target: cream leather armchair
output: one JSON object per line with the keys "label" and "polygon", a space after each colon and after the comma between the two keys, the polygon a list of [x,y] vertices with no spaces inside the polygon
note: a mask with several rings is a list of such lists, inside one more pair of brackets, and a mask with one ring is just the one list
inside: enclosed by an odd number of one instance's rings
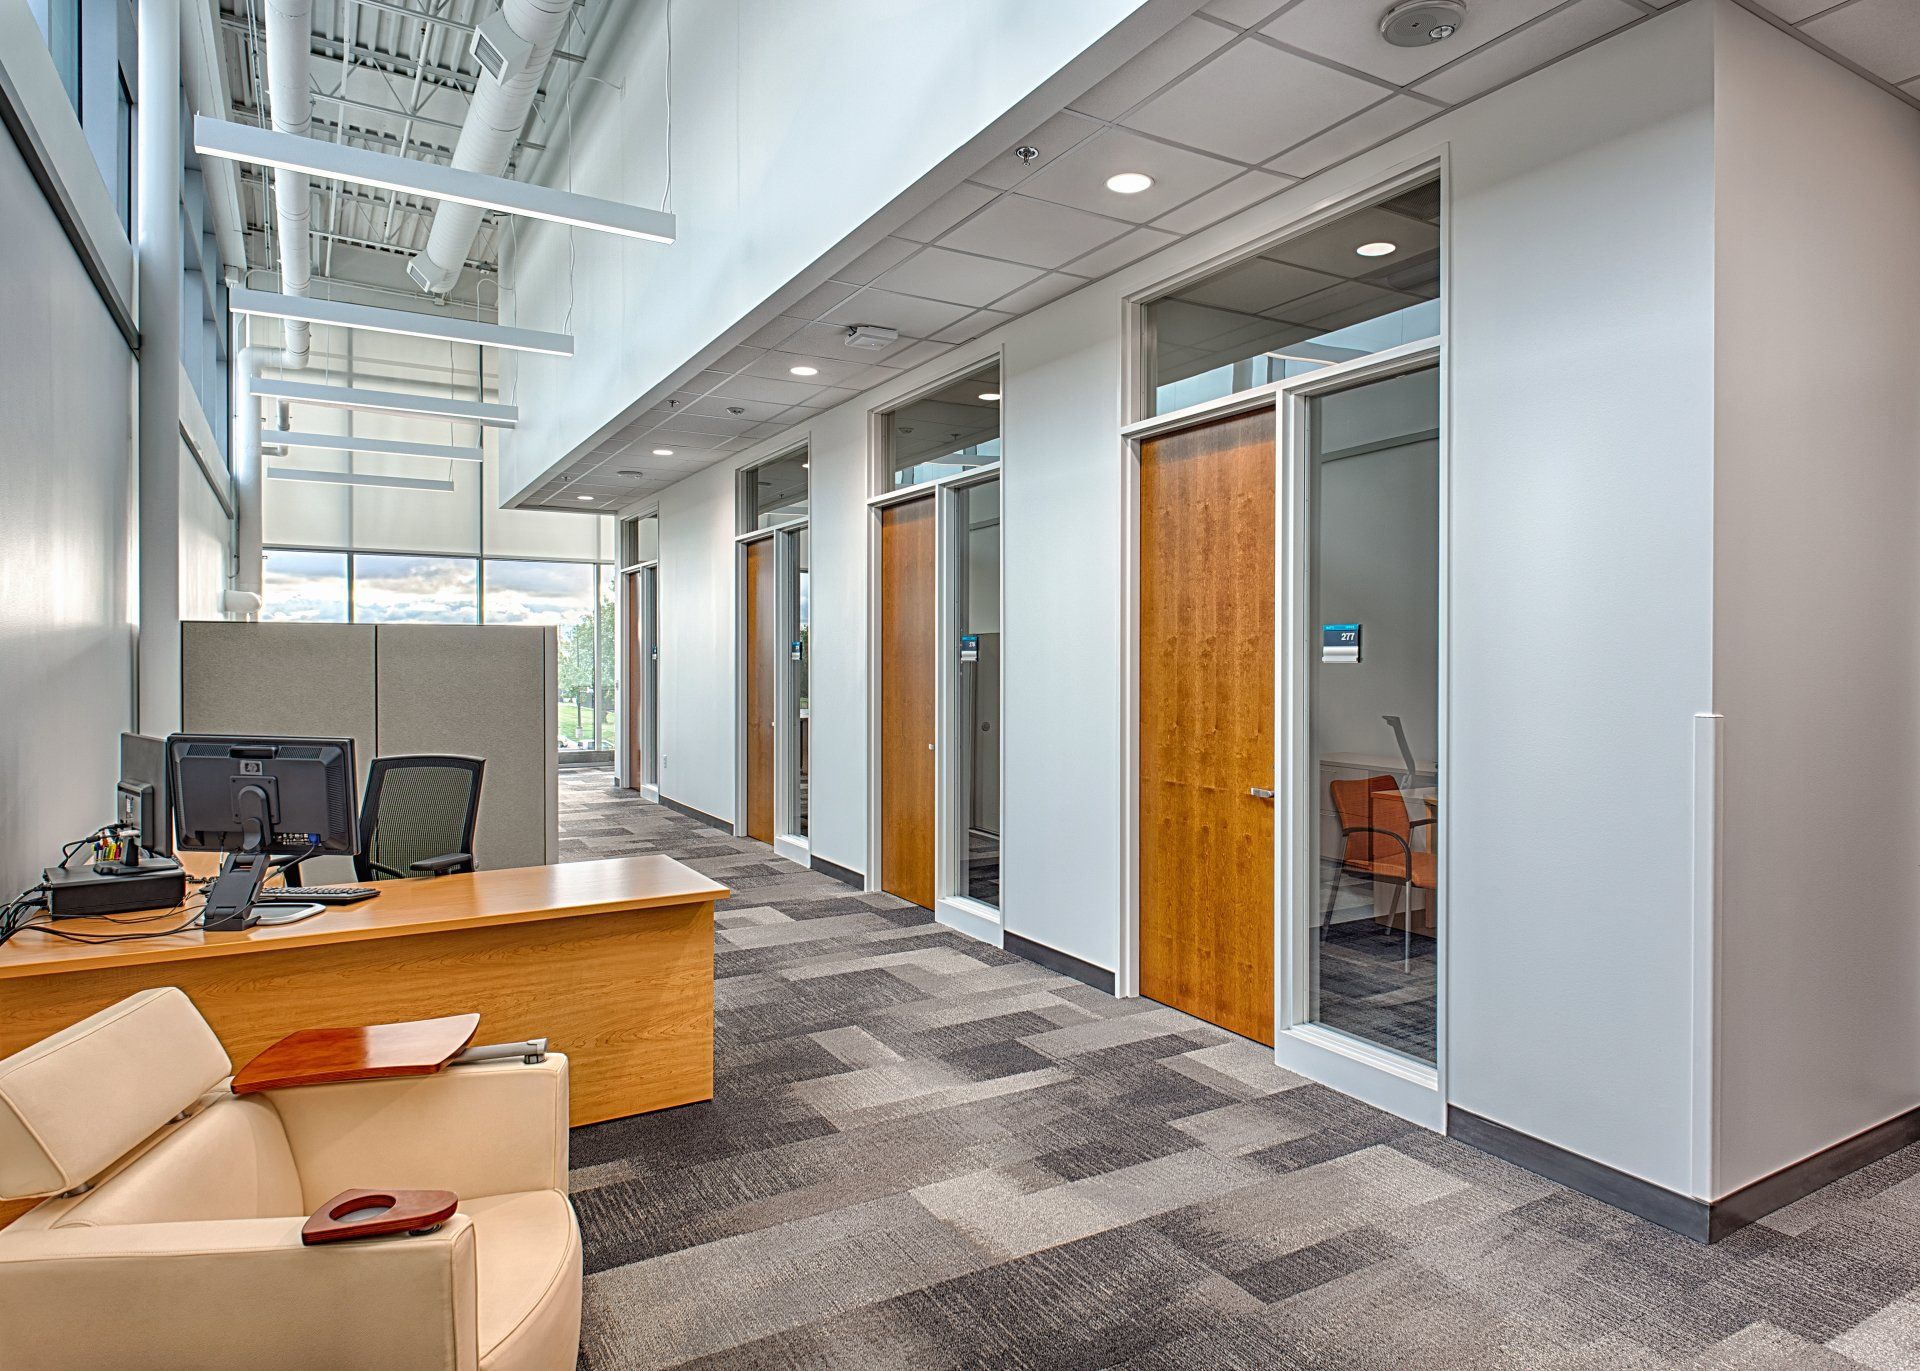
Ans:
{"label": "cream leather armchair", "polygon": [[[434,1076],[310,1086],[237,1097],[226,1087],[232,1065],[214,1034],[181,990],[146,990],[0,1063],[0,1198],[50,1197],[0,1232],[0,1369],[59,1371],[299,1368],[476,1371],[570,1371],[577,1362],[582,1283],[580,1232],[566,1194],[568,1095],[565,1057],[450,1066]],[[428,1233],[303,1246],[302,1223],[332,1196],[354,1187],[450,1189],[461,1201],[452,1219]]]}

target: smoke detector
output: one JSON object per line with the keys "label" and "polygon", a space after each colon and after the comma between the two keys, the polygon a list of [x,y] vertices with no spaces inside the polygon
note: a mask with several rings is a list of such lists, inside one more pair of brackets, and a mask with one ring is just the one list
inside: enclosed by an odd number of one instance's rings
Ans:
{"label": "smoke detector", "polygon": [[855,324],[846,330],[844,342],[847,347],[865,350],[881,350],[898,340],[899,334],[897,329],[885,326],[866,324]]}
{"label": "smoke detector", "polygon": [[1467,12],[1464,0],[1404,0],[1385,11],[1380,22],[1380,33],[1390,43],[1398,47],[1419,48],[1450,39],[1466,21]]}
{"label": "smoke detector", "polygon": [[530,65],[534,45],[514,31],[507,20],[504,9],[495,9],[493,13],[477,25],[472,34],[471,51],[476,62],[497,82],[505,82],[520,74]]}

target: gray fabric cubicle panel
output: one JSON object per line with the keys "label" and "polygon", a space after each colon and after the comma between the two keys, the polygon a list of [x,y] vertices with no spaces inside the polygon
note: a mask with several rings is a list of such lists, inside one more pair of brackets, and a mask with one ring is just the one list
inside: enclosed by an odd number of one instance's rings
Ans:
{"label": "gray fabric cubicle panel", "polygon": [[491,869],[548,863],[557,856],[557,638],[553,627],[384,624],[375,627],[379,743],[383,755],[442,752],[484,756],[487,761],[475,845],[479,866]]}
{"label": "gray fabric cubicle panel", "polygon": [[[182,623],[182,728],[185,732],[271,736],[350,737],[355,745],[357,795],[363,792],[367,771],[377,747],[373,625],[206,621]],[[314,884],[350,882],[353,866],[348,858],[322,858],[304,865],[301,879]]]}
{"label": "gray fabric cubicle panel", "polygon": [[361,784],[376,747],[377,728],[374,693],[374,628],[366,625],[209,621],[182,623],[182,727],[185,732],[353,738]]}

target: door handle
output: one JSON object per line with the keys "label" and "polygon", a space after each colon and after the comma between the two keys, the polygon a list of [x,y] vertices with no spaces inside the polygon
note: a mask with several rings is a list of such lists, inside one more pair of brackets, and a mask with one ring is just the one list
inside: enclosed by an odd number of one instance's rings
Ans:
{"label": "door handle", "polygon": [[1252,787],[1249,792],[1252,797],[1264,800],[1273,800],[1276,793],[1270,788]]}

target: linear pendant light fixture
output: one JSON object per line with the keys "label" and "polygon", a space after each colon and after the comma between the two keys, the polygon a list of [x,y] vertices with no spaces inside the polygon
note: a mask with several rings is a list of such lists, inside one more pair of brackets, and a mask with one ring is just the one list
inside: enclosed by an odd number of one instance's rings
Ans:
{"label": "linear pendant light fixture", "polygon": [[302,432],[263,428],[261,434],[262,446],[269,447],[345,451],[397,456],[414,456],[479,462],[483,460],[483,450],[476,446],[433,444],[355,436]]}
{"label": "linear pendant light fixture", "polygon": [[422,478],[350,472],[342,472],[275,466],[268,469],[267,476],[277,479],[307,482],[357,486],[448,492],[455,490],[454,482],[447,479]]}
{"label": "linear pendant light fixture", "polygon": [[518,423],[517,406],[340,386],[335,386],[263,377],[252,382],[251,389],[257,395],[322,406],[464,420],[491,427],[512,428]]}
{"label": "linear pendant light fixture", "polygon": [[362,330],[560,356],[573,356],[573,339],[567,335],[479,322],[474,320],[314,298],[304,298],[236,286],[228,292],[229,310],[236,314],[296,320]]}
{"label": "linear pendant light fixture", "polygon": [[673,243],[677,231],[673,214],[425,161],[198,115],[194,119],[195,149],[202,154],[376,187],[655,242]]}

